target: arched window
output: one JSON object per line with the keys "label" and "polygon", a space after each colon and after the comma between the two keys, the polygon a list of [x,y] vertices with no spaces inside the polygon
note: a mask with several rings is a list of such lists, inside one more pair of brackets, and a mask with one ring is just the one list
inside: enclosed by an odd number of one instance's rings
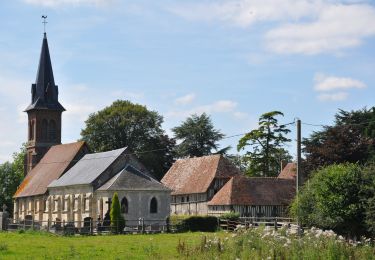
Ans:
{"label": "arched window", "polygon": [[157,213],[158,209],[157,201],[155,197],[154,196],[151,200],[150,205],[150,213]]}
{"label": "arched window", "polygon": [[47,140],[48,130],[48,123],[46,119],[43,119],[42,122],[42,127],[41,136],[42,140]]}
{"label": "arched window", "polygon": [[56,140],[56,124],[54,120],[50,120],[49,125],[49,140],[53,141]]}
{"label": "arched window", "polygon": [[126,214],[128,213],[128,201],[126,197],[124,197],[121,201],[121,213]]}

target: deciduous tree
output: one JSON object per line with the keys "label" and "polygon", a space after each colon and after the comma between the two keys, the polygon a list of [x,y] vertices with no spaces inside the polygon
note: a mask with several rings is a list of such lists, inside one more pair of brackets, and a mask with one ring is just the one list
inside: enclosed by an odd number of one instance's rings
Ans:
{"label": "deciduous tree", "polygon": [[13,214],[13,196],[21,182],[24,176],[24,164],[25,148],[24,144],[19,152],[13,154],[13,163],[6,162],[0,166],[0,207],[5,204],[7,207],[9,212]]}
{"label": "deciduous tree", "polygon": [[161,126],[163,122],[163,117],[156,112],[148,110],[145,106],[134,104],[129,101],[117,100],[110,106],[90,115],[85,122],[86,126],[81,132],[82,140],[86,141],[91,149],[96,152],[106,151],[116,149],[123,147],[129,147],[136,153],[141,161],[153,174],[156,178],[161,179],[172,164],[174,159],[174,150],[175,142],[167,136]]}
{"label": "deciduous tree", "polygon": [[354,163],[358,162],[362,164],[374,157],[375,151],[375,108],[369,109],[364,108],[356,111],[348,111],[340,110],[335,116],[335,126],[324,126],[323,130],[314,132],[310,137],[303,140],[303,151],[306,159],[304,161],[304,172],[309,173],[321,167],[337,163],[342,163],[349,162]]}
{"label": "deciduous tree", "polygon": [[299,216],[300,220],[304,225],[315,226],[325,229],[332,229],[338,233],[353,236],[363,235],[370,231],[374,231],[375,224],[374,210],[375,206],[374,183],[375,185],[374,171],[369,174],[363,174],[366,170],[359,165],[346,163],[347,164],[336,164],[325,167],[313,173],[309,181],[305,184],[300,193],[298,199],[296,198],[291,207],[293,216]]}

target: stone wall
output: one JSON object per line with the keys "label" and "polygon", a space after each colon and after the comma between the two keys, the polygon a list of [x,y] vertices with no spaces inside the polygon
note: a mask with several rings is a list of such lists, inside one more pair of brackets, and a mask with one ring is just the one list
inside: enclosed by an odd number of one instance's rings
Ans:
{"label": "stone wall", "polygon": [[[170,195],[169,191],[117,191],[120,203],[120,205],[125,196],[128,202],[128,209],[126,213],[123,213],[127,226],[135,226],[139,224],[139,219],[142,218],[144,219],[146,225],[157,224],[163,225],[170,214]],[[97,207],[98,207],[97,211],[99,216],[104,219],[105,215],[108,210],[108,201],[113,195],[114,191],[96,191]],[[150,213],[150,206],[152,198],[155,198],[157,202],[157,213]]]}

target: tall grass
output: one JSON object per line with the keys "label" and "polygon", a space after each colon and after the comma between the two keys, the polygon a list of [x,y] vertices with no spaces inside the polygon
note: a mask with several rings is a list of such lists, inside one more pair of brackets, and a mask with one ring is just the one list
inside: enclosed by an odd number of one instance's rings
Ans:
{"label": "tall grass", "polygon": [[341,237],[336,235],[333,231],[324,231],[317,229],[308,230],[302,237],[298,237],[295,231],[285,228],[281,229],[277,231],[262,227],[264,228],[253,228],[246,230],[239,230],[234,233],[227,233],[224,237],[212,236],[203,236],[199,245],[188,246],[187,244],[180,240],[177,247],[180,257],[192,259],[375,259],[375,248],[372,241],[368,239],[364,239],[358,242],[348,241]]}

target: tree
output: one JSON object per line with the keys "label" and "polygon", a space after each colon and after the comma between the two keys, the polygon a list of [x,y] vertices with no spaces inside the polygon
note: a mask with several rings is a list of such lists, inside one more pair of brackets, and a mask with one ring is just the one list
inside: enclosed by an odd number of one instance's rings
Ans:
{"label": "tree", "polygon": [[229,148],[229,146],[219,151],[219,146],[218,142],[225,136],[220,131],[215,129],[212,122],[210,116],[204,113],[199,116],[195,114],[189,117],[179,126],[173,128],[172,130],[176,139],[181,141],[176,150],[178,157],[198,157],[211,154],[215,152],[218,153],[225,153]]}
{"label": "tree", "polygon": [[332,229],[338,233],[350,236],[357,236],[365,234],[369,229],[365,222],[366,207],[364,203],[365,195],[370,193],[363,192],[365,189],[363,175],[363,168],[357,164],[347,164],[336,164],[325,167],[315,172],[302,189],[299,195],[292,204],[291,211],[294,216],[298,216],[303,225],[316,226],[325,229]]}
{"label": "tree", "polygon": [[8,212],[13,213],[13,196],[21,182],[24,176],[24,166],[25,146],[23,145],[19,153],[13,153],[13,163],[6,162],[0,166],[0,207],[5,204],[8,208]]}
{"label": "tree", "polygon": [[125,225],[125,220],[121,213],[121,208],[117,192],[115,192],[112,198],[112,200],[110,212],[110,220],[111,224],[112,232],[117,233],[121,232],[124,229]]}
{"label": "tree", "polygon": [[271,111],[260,116],[259,121],[259,127],[246,134],[245,136],[241,138],[237,147],[238,151],[243,150],[250,145],[251,150],[246,152],[244,158],[248,164],[247,174],[253,176],[264,176],[262,177],[276,176],[280,170],[280,162],[284,160],[287,161],[291,160],[291,157],[287,151],[282,146],[291,140],[285,137],[290,131],[285,125],[279,125],[276,117],[285,115],[279,111]]}
{"label": "tree", "polygon": [[354,163],[358,162],[363,164],[375,155],[375,108],[369,109],[369,110],[365,108],[357,111],[349,111],[340,110],[335,116],[335,126],[325,126],[322,131],[315,131],[310,137],[303,140],[303,151],[306,159],[304,161],[304,171],[308,173],[325,166],[337,163],[343,163],[347,162]]}
{"label": "tree", "polygon": [[137,154],[140,160],[153,174],[157,179],[161,179],[173,163],[174,159],[174,150],[175,142],[167,136],[161,126],[163,119],[157,112],[148,110],[145,106],[134,104],[129,101],[117,100],[110,106],[90,115],[85,122],[86,126],[81,132],[82,140],[86,141],[91,149],[96,152],[101,152],[120,148],[124,147],[128,147]]}

